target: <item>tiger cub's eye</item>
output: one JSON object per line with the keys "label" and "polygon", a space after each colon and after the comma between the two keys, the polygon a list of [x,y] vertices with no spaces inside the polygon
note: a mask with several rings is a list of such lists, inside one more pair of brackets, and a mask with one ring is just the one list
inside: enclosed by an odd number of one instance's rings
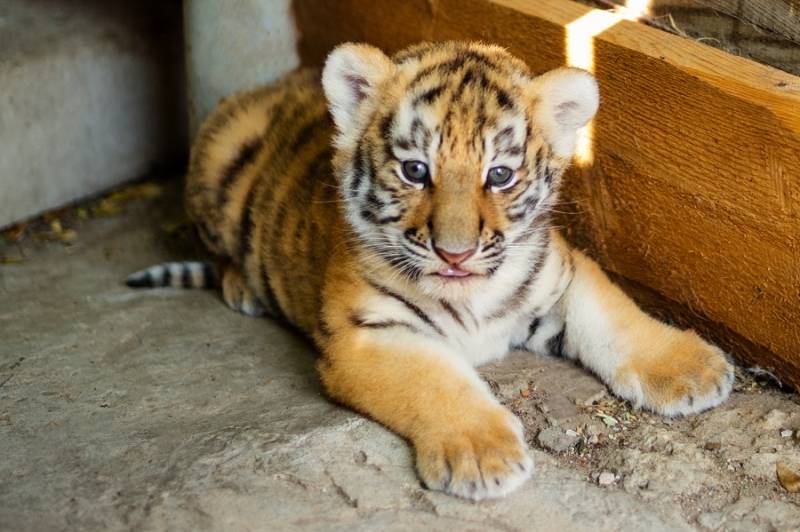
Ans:
{"label": "tiger cub's eye", "polygon": [[429,170],[426,164],[420,161],[413,160],[411,161],[404,161],[402,164],[402,173],[405,181],[412,185],[423,185],[427,183],[429,179]]}
{"label": "tiger cub's eye", "polygon": [[514,175],[514,171],[507,167],[501,166],[490,168],[487,177],[487,183],[491,188],[500,189],[506,188],[512,184],[513,184]]}

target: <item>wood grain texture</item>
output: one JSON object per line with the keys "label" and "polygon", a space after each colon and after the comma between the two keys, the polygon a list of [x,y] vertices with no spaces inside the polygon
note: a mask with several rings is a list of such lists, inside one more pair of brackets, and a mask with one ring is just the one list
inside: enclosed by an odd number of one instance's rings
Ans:
{"label": "wood grain texture", "polygon": [[[571,170],[565,186],[565,206],[571,213],[567,236],[584,247],[609,270],[679,303],[692,324],[703,324],[739,358],[774,370],[800,390],[800,78],[639,24],[622,21],[597,36],[594,41],[596,73],[601,87],[601,109],[595,121],[595,161],[591,168]],[[300,52],[305,62],[319,64],[334,45],[344,41],[366,41],[392,52],[418,40],[481,39],[505,45],[538,73],[565,64],[566,25],[589,13],[592,9],[566,0],[413,0],[398,2],[390,0],[319,2],[315,0],[295,0],[295,11],[301,35]]]}

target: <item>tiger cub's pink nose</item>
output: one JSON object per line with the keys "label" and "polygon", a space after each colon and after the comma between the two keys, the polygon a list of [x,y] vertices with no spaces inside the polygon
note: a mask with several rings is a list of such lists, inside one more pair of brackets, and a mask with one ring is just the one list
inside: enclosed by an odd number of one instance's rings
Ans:
{"label": "tiger cub's pink nose", "polygon": [[449,251],[434,245],[434,249],[436,252],[444,261],[453,266],[457,266],[475,254],[478,245],[470,249],[462,251]]}

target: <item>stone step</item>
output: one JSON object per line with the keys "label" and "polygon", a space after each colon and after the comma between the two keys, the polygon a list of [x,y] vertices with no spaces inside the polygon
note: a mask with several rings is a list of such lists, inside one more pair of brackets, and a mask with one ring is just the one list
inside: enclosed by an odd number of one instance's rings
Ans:
{"label": "stone step", "polygon": [[0,227],[96,193],[147,172],[155,165],[184,157],[186,149],[184,80],[180,2],[101,0],[40,0],[36,2],[10,0],[0,3]]}

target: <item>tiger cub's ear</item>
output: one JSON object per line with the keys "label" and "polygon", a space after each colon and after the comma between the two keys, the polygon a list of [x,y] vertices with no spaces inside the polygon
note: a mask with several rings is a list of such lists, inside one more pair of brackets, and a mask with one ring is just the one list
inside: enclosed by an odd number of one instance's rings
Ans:
{"label": "tiger cub's ear", "polygon": [[556,154],[563,157],[571,157],[575,151],[578,130],[587,124],[596,113],[599,103],[598,87],[595,78],[588,72],[574,68],[559,68],[546,73],[536,78],[531,82],[530,89],[535,101],[535,118],[541,126],[546,139]]}
{"label": "tiger cub's ear", "polygon": [[363,44],[346,43],[335,48],[327,57],[322,76],[322,83],[334,121],[340,133],[347,135],[357,124],[359,107],[373,96],[378,85],[395,71],[395,66],[385,54],[375,47]]}

